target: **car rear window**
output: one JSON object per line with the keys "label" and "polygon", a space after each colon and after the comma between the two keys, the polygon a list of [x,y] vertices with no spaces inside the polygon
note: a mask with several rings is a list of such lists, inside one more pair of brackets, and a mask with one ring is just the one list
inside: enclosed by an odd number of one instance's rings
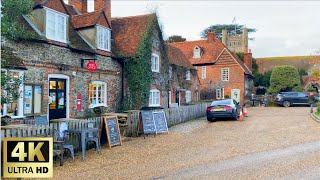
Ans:
{"label": "car rear window", "polygon": [[221,100],[212,102],[211,106],[222,105],[230,105],[231,104],[231,100],[229,99],[227,100]]}

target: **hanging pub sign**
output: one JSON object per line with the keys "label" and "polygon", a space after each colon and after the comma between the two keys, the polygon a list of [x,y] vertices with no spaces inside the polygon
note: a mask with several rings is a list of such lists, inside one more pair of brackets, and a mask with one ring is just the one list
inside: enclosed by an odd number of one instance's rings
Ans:
{"label": "hanging pub sign", "polygon": [[92,72],[96,70],[97,69],[97,65],[95,61],[90,61],[92,62],[88,62],[86,67],[87,67],[88,70]]}

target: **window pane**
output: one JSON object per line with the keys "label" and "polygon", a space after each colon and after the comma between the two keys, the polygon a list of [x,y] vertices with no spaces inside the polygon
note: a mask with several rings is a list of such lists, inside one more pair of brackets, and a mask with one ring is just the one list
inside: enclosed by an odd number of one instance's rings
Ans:
{"label": "window pane", "polygon": [[58,109],[64,109],[65,107],[65,102],[64,104],[65,98],[65,96],[64,92],[58,92]]}
{"label": "window pane", "polygon": [[33,97],[32,86],[25,86],[24,93],[24,113],[27,114],[31,114],[32,112],[32,99]]}
{"label": "window pane", "polygon": [[55,13],[54,13],[50,11],[45,11],[47,12],[47,16],[46,33],[47,37],[51,39],[55,39]]}
{"label": "window pane", "polygon": [[63,90],[65,85],[64,82],[65,81],[58,81],[58,89],[59,89]]}
{"label": "window pane", "polygon": [[40,86],[34,86],[34,113],[41,113],[42,95],[42,87]]}
{"label": "window pane", "polygon": [[56,15],[57,17],[57,39],[61,41],[65,41],[65,27],[66,29],[65,17],[64,17],[60,15]]}
{"label": "window pane", "polygon": [[56,93],[54,92],[50,92],[50,95],[49,95],[52,99],[52,101],[49,105],[50,109],[56,109]]}
{"label": "window pane", "polygon": [[50,89],[56,89],[56,81],[50,81]]}

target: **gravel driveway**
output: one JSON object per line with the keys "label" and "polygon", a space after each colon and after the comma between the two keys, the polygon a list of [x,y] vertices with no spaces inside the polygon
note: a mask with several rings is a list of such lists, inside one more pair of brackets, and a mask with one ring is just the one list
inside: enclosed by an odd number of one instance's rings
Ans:
{"label": "gravel driveway", "polygon": [[143,137],[133,138],[120,146],[108,149],[105,145],[102,149],[102,153],[98,154],[93,149],[87,152],[85,161],[81,161],[81,154],[77,155],[73,162],[69,157],[61,168],[56,162],[54,168],[54,179],[153,179],[279,179],[320,179],[320,124],[312,120],[309,116],[309,109],[304,107],[276,108],[257,107],[249,109],[249,116],[243,121],[219,121],[212,123],[207,122],[205,118],[199,119],[175,126],[169,129],[170,134],[162,134],[155,137],[150,136],[145,139]]}

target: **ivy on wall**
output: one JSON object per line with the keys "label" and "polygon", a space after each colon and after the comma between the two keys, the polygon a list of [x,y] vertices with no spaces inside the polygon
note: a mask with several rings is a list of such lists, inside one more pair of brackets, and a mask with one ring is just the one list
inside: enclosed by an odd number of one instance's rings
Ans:
{"label": "ivy on wall", "polygon": [[11,40],[16,40],[14,41],[23,40],[27,40],[32,39],[36,37],[35,33],[30,31],[27,31],[22,19],[22,15],[26,15],[30,14],[32,10],[34,5],[34,1],[32,0],[3,0],[1,6],[1,11],[2,15],[1,22],[1,35]]}
{"label": "ivy on wall", "polygon": [[151,65],[152,43],[151,39],[153,30],[157,24],[156,21],[156,16],[150,22],[144,33],[142,37],[137,51],[137,55],[134,57],[124,57],[124,75],[126,79],[127,84],[126,95],[124,99],[123,109],[127,110],[128,109],[139,109],[144,106],[148,106],[150,86],[152,79]]}

